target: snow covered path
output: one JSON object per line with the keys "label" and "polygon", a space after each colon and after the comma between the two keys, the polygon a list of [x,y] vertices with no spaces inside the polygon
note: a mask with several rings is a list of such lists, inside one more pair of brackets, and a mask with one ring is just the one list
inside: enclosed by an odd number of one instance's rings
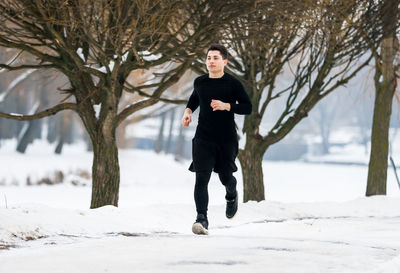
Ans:
{"label": "snow covered path", "polygon": [[[187,171],[188,162],[176,163],[171,156],[159,155],[145,151],[121,151],[121,184],[119,208],[108,206],[92,210],[88,209],[90,201],[90,186],[72,186],[69,181],[53,186],[26,186],[27,176],[34,181],[60,170],[66,174],[75,170],[90,170],[92,155],[77,149],[68,151],[62,157],[53,155],[43,147],[34,147],[31,153],[21,156],[10,150],[1,150],[0,163],[0,273],[90,273],[111,272],[115,273],[136,272],[215,272],[318,273],[334,272],[345,273],[400,273],[400,193],[392,173],[388,177],[388,196],[364,197],[367,168],[360,166],[338,166],[289,162],[264,162],[267,201],[240,203],[239,213],[232,221],[225,218],[224,190],[214,174],[209,184],[210,202],[209,210],[210,236],[196,236],[191,233],[191,225],[196,217],[193,199],[193,174]],[[238,183],[240,197],[244,188]],[[239,171],[235,176],[241,182],[241,176]]]}
{"label": "snow covered path", "polygon": [[[153,272],[305,272],[400,272],[400,260],[390,267],[383,265],[400,254],[400,214],[397,209],[400,205],[400,199],[376,198],[366,198],[344,203],[312,203],[284,204],[276,202],[267,202],[242,204],[240,212],[232,221],[223,218],[223,206],[212,207],[210,217],[210,236],[197,236],[190,233],[189,206],[169,205],[162,209],[144,207],[139,214],[131,209],[121,209],[106,207],[95,210],[69,210],[48,208],[41,206],[0,210],[0,218],[13,214],[14,228],[2,228],[15,233],[20,238],[2,233],[1,238],[8,238],[9,243],[13,242],[22,247],[0,252],[0,272],[27,273],[55,272],[60,273],[83,272]],[[43,239],[27,241],[21,240],[23,234]],[[389,270],[377,271],[382,266]],[[175,213],[168,214],[171,209]]]}
{"label": "snow covered path", "polygon": [[[361,219],[343,219],[292,221],[285,223],[251,224],[235,228],[212,230],[212,235],[207,237],[198,237],[187,234],[172,234],[140,235],[136,237],[127,237],[99,239],[69,245],[29,249],[13,252],[0,257],[0,272],[25,272],[29,273],[44,272],[122,272],[191,272],[308,272],[366,272],[393,258],[400,250],[400,235],[389,238],[384,235],[391,232],[384,227],[396,224],[396,229],[400,228],[400,218],[396,219],[370,219],[366,225]],[[330,230],[327,226],[344,227],[340,233]],[[345,236],[356,232],[357,236]],[[298,230],[298,235],[293,234],[293,230]],[[252,230],[256,231],[256,236],[252,235]]]}

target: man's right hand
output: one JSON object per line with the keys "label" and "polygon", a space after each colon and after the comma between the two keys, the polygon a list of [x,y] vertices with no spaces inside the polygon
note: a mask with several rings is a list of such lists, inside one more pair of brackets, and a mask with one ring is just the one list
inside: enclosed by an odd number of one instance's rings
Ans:
{"label": "man's right hand", "polygon": [[190,108],[186,108],[182,119],[182,124],[184,127],[188,127],[191,121],[192,121],[191,118],[192,110]]}

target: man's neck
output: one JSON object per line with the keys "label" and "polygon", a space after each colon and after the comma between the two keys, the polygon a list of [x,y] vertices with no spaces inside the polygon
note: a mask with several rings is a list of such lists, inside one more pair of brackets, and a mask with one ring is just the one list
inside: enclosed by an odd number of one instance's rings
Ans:
{"label": "man's neck", "polygon": [[220,71],[222,72],[214,73],[209,73],[209,78],[222,78],[224,74],[224,71]]}

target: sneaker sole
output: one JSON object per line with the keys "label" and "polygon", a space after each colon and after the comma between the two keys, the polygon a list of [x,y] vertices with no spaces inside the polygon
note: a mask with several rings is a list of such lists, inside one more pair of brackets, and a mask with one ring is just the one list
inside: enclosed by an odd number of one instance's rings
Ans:
{"label": "sneaker sole", "polygon": [[192,227],[192,231],[194,234],[203,235],[208,235],[208,230],[203,227],[200,223],[194,223]]}

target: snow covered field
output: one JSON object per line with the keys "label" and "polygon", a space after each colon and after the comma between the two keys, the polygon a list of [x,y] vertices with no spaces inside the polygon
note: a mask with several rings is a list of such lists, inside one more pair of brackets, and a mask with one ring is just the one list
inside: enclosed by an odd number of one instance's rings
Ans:
{"label": "snow covered field", "polygon": [[[367,166],[354,166],[311,164],[299,162],[264,162],[264,171],[267,200],[259,203],[253,202],[240,204],[239,211],[233,220],[227,220],[224,216],[224,190],[214,174],[209,186],[210,198],[209,214],[210,236],[196,236],[191,233],[191,225],[195,218],[193,191],[194,175],[187,170],[189,162],[177,163],[168,155],[157,155],[149,151],[129,150],[120,151],[121,181],[119,208],[109,206],[89,211],[91,189],[88,180],[78,176],[79,173],[90,173],[92,154],[83,151],[83,146],[66,147],[62,156],[52,155],[53,147],[38,143],[29,148],[26,155],[15,154],[13,142],[6,142],[0,149],[0,272],[20,272],[39,273],[50,272],[232,272],[400,272],[400,193],[391,168],[388,173],[388,197],[363,198],[366,186]],[[57,185],[26,186],[27,176],[32,184],[45,177],[52,177],[56,171],[63,171],[64,182]],[[240,170],[236,176],[241,183]],[[239,182],[239,191],[242,195],[242,186]]]}

